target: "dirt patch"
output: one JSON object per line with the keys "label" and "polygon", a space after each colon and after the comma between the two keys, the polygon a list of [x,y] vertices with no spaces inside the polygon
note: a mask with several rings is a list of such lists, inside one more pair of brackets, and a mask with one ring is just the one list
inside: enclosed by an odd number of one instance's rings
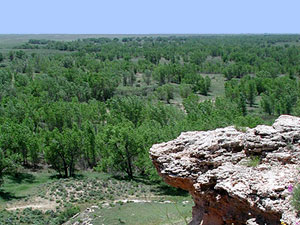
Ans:
{"label": "dirt patch", "polygon": [[45,199],[38,197],[26,202],[18,202],[14,204],[11,204],[7,205],[6,210],[8,210],[8,211],[20,209],[21,210],[28,208],[37,209],[43,211],[51,210],[55,210],[58,205],[56,202]]}

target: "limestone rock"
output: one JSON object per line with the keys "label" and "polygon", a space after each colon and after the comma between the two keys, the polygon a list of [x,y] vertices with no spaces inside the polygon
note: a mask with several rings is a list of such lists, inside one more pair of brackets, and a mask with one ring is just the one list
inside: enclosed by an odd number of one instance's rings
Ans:
{"label": "limestone rock", "polygon": [[[188,190],[194,199],[193,218],[190,225],[253,224],[279,224],[283,221],[288,224],[295,224],[300,220],[290,204],[291,194],[288,190],[288,186],[296,184],[299,180],[300,134],[300,118],[286,115],[281,115],[272,126],[260,125],[252,129],[248,129],[244,132],[238,130],[233,127],[220,128],[212,131],[198,131],[182,133],[177,139],[168,142],[154,145],[150,150],[150,156],[158,172],[169,185]],[[259,157],[260,163],[256,166],[249,166],[249,161],[253,156]]]}

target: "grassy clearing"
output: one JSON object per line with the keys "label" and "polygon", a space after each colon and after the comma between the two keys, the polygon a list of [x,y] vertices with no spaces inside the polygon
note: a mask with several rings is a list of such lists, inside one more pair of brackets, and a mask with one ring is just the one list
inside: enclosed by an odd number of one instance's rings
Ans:
{"label": "grassy clearing", "polygon": [[278,115],[270,115],[262,111],[262,110],[261,106],[260,108],[261,96],[256,96],[255,98],[255,102],[253,106],[251,108],[248,104],[247,107],[247,113],[253,116],[259,117],[263,120],[265,124],[270,125],[272,125],[274,122],[278,117]]}
{"label": "grassy clearing", "polygon": [[191,216],[192,201],[187,192],[170,187],[165,184],[152,184],[146,179],[142,177],[132,181],[115,177],[111,175],[103,173],[89,172],[80,173],[76,177],[65,179],[59,178],[52,172],[35,173],[35,172],[24,171],[17,177],[6,177],[5,182],[0,191],[0,224],[11,221],[17,224],[27,225],[28,224],[44,224],[52,218],[57,218],[64,214],[65,211],[74,206],[78,207],[84,212],[87,207],[95,206],[98,208],[91,214],[81,214],[76,219],[84,221],[88,218],[95,220],[94,224],[119,224],[124,220],[128,224],[185,224],[184,219]]}
{"label": "grassy clearing", "polygon": [[126,224],[137,225],[142,224],[146,225],[165,224],[187,224],[191,216],[192,204],[190,200],[188,203],[176,202],[178,203],[160,203],[156,202],[152,203],[129,203],[121,205],[116,205],[112,207],[99,209],[90,214],[91,223],[95,225],[99,224],[111,224],[109,225]]}
{"label": "grassy clearing", "polygon": [[224,83],[225,85],[225,79],[223,75],[221,74],[206,74],[202,76],[206,76],[210,77],[211,81],[211,86],[210,91],[209,91],[207,96],[202,95],[198,95],[200,96],[200,100],[202,101],[214,99],[217,97],[222,96],[224,96],[225,92]]}
{"label": "grassy clearing", "polygon": [[[225,79],[223,75],[221,74],[202,74],[203,77],[207,76],[210,77],[211,81],[211,86],[207,96],[198,94],[200,101],[210,100],[214,100],[217,97],[224,96],[225,94],[225,89],[224,85],[225,83]],[[170,84],[173,86],[174,90],[174,98],[170,100],[170,103],[174,105],[176,105],[180,108],[183,108],[182,104],[183,100],[181,96],[180,95],[180,86],[176,84]]]}
{"label": "grassy clearing", "polygon": [[4,204],[12,201],[23,200],[27,199],[31,196],[36,194],[35,193],[39,191],[41,185],[52,181],[55,181],[56,179],[50,171],[50,173],[46,172],[36,173],[35,172],[31,173],[23,172],[25,173],[19,173],[18,176],[14,177],[5,177],[4,182],[0,189],[0,209],[3,208]]}

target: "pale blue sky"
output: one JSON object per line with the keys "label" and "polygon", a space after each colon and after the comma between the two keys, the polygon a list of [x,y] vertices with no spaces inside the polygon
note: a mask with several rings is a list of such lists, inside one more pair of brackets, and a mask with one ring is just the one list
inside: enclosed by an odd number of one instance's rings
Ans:
{"label": "pale blue sky", "polygon": [[139,34],[162,33],[195,33],[199,34],[208,33],[300,33],[300,0],[197,0],[105,0],[0,0],[1,10],[0,16],[1,22],[0,33],[67,33],[120,34]]}

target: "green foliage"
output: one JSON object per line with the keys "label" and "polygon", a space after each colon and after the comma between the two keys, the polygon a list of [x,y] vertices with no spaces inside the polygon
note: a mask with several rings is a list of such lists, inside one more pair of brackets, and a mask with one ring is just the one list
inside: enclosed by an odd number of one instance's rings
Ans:
{"label": "green foliage", "polygon": [[143,78],[144,82],[148,85],[150,85],[151,81],[151,75],[152,77],[151,71],[147,69],[147,71],[146,69],[144,75],[143,73]]}
{"label": "green foliage", "polygon": [[168,103],[170,103],[170,100],[174,98],[174,88],[173,86],[169,84],[165,84],[165,85],[158,87],[156,91],[156,94],[159,100],[163,100],[167,102]]}
{"label": "green foliage", "polygon": [[39,210],[34,210],[30,208],[25,208],[22,212],[16,211],[17,212],[6,211],[4,210],[0,211],[0,223],[3,224],[20,224],[24,225],[31,224],[43,224],[58,225],[62,224],[67,221],[73,216],[80,211],[78,207],[74,206],[68,205],[64,211],[60,212],[55,212],[51,210],[49,210],[45,212],[43,212]]}
{"label": "green foliage", "polygon": [[293,189],[291,204],[294,208],[296,211],[300,211],[300,187],[298,183]]}
{"label": "green foliage", "polygon": [[224,74],[228,81],[235,77],[236,78],[240,78],[247,74],[251,71],[250,68],[250,66],[244,63],[240,62],[236,63],[229,64],[225,69],[224,67]]}
{"label": "green foliage", "polygon": [[134,96],[132,97],[114,98],[109,102],[111,113],[111,119],[114,120],[122,121],[124,118],[133,123],[135,127],[143,120],[143,109],[145,106],[145,104],[141,98]]}
{"label": "green foliage", "polygon": [[23,165],[28,165],[28,158],[34,166],[38,162],[39,146],[39,142],[38,138],[36,134],[30,130],[25,121],[20,124],[7,120],[0,128],[1,133],[0,138],[0,146],[7,154],[12,155],[19,155]]}
{"label": "green foliage", "polygon": [[[139,175],[146,175],[157,181],[157,174],[148,156],[149,149],[153,144],[175,138],[183,131],[192,130],[204,130],[231,125],[252,127],[264,121],[254,115],[266,118],[266,114],[277,115],[284,113],[299,115],[299,86],[297,78],[299,74],[300,48],[295,42],[300,38],[296,35],[249,35],[219,36],[210,36],[128,37],[116,38],[91,38],[69,41],[38,40],[33,39],[2,54],[3,58],[0,70],[0,142],[2,175],[10,173],[12,166],[36,167],[41,163],[48,163],[63,176],[73,176],[76,170],[92,168],[98,165],[98,169],[132,177]],[[225,86],[225,96],[223,96],[223,74],[227,79]],[[289,43],[286,47],[281,43]]]}
{"label": "green foliage", "polygon": [[255,102],[255,98],[257,95],[256,79],[254,79],[249,76],[244,76],[239,82],[235,79],[229,80],[231,81],[226,82],[225,87],[225,89],[226,97],[230,98],[233,101],[237,101],[240,106],[242,110],[244,115],[246,115],[247,111],[246,107],[246,103],[248,103],[251,108],[253,106]]}
{"label": "green foliage", "polygon": [[130,122],[124,122],[113,126],[109,126],[105,129],[103,137],[103,148],[101,152],[101,156],[102,160],[101,159],[100,164],[102,169],[108,171],[110,168],[114,171],[125,171],[129,178],[133,179],[134,169],[134,160],[138,155],[136,139],[136,133],[133,124]]}
{"label": "green foliage", "polygon": [[239,110],[241,111],[243,116],[246,116],[247,115],[247,111],[246,100],[245,96],[242,92],[239,96],[238,100],[238,104],[237,102]]}
{"label": "green foliage", "polygon": [[237,102],[242,110],[245,116],[247,112],[246,103],[248,103],[250,107],[253,107],[255,103],[255,99],[258,94],[261,96],[260,105],[262,110],[270,115],[291,114],[295,109],[296,103],[298,99],[299,92],[298,87],[298,82],[292,79],[287,76],[283,76],[275,78],[269,78],[268,73],[262,73],[264,72],[258,74],[258,76],[253,78],[246,76],[239,80],[231,80],[225,84],[225,92],[226,96],[233,101]]}
{"label": "green foliage", "polygon": [[68,205],[64,211],[60,213],[58,217],[55,220],[56,223],[58,224],[62,224],[67,221],[76,214],[80,212],[80,210],[78,206],[76,206]]}
{"label": "green foliage", "polygon": [[76,127],[72,129],[66,128],[61,132],[56,128],[52,131],[45,134],[45,139],[47,144],[47,148],[45,148],[45,157],[48,163],[52,165],[54,169],[62,175],[62,174],[66,177],[73,176],[75,171],[75,166],[79,156],[81,155],[82,144],[81,137],[81,131]]}
{"label": "green foliage", "polygon": [[192,74],[186,74],[183,79],[183,82],[187,84],[191,84],[194,92],[198,92],[203,95],[207,95],[211,85],[211,81],[209,77],[207,75],[204,79],[201,75],[194,73],[195,74],[190,73]]}
{"label": "green foliage", "polygon": [[271,115],[272,114],[280,115],[281,114],[291,114],[293,110],[293,106],[296,104],[298,97],[298,92],[297,88],[298,84],[293,80],[286,76],[284,77],[279,77],[268,82],[266,88],[266,92],[262,95],[261,106],[265,112],[266,112]]}
{"label": "green foliage", "polygon": [[96,99],[99,100],[104,101],[112,97],[113,95],[113,93],[116,88],[118,84],[117,81],[110,78],[110,74],[105,75],[101,74],[94,74],[89,77],[89,84],[91,88],[91,96]]}
{"label": "green foliage", "polygon": [[20,159],[19,155],[12,152],[8,150],[4,150],[0,148],[0,187],[3,182],[3,176],[6,175],[11,175],[16,173],[18,168]]}
{"label": "green foliage", "polygon": [[186,84],[181,84],[180,87],[180,96],[183,98],[187,98],[191,93],[192,95],[192,89],[190,85]]}
{"label": "green foliage", "polygon": [[84,158],[87,163],[89,168],[92,168],[97,165],[96,164],[97,159],[96,158],[98,153],[96,143],[96,133],[95,128],[93,125],[90,121],[86,121],[83,127],[83,132],[82,143],[83,141],[82,148],[82,153]]}
{"label": "green foliage", "polygon": [[218,127],[223,127],[233,123],[233,121],[241,115],[241,113],[238,109],[237,105],[228,101],[227,99],[223,98],[216,98],[215,102],[211,101],[198,102],[198,97],[193,95],[192,95],[185,99],[183,103],[188,114],[187,120],[189,121],[189,129],[194,130],[203,130],[214,129]]}
{"label": "green foliage", "polygon": [[[0,55],[0,184],[3,180],[3,196],[8,192],[11,199],[29,195],[34,189],[50,191],[51,195],[47,197],[66,209],[44,212],[28,209],[21,212],[0,212],[0,224],[61,224],[78,212],[78,208],[66,203],[87,204],[107,200],[113,208],[108,209],[102,208],[104,215],[100,217],[94,217],[95,224],[100,223],[118,224],[124,222],[129,224],[166,223],[185,219],[190,212],[182,205],[152,204],[122,204],[116,208],[112,200],[130,196],[140,197],[150,193],[150,187],[144,184],[149,182],[157,184],[161,181],[147,153],[153,144],[170,140],[178,136],[181,132],[191,130],[205,130],[234,125],[241,131],[245,131],[244,127],[254,127],[265,122],[262,118],[271,118],[267,114],[273,115],[288,114],[300,115],[299,90],[298,76],[300,72],[300,48],[298,44],[299,35],[211,35],[207,36],[193,36],[98,38],[79,39],[74,41],[30,40],[26,43]],[[51,173],[40,178],[20,173],[23,167],[36,167],[41,164],[48,164],[62,176],[72,178],[49,181]],[[92,169],[129,177],[131,182],[116,180],[110,175],[99,178],[102,173],[89,174],[87,178],[74,174],[80,170]],[[137,221],[132,215],[145,210],[153,212]],[[260,158],[249,158],[248,166],[258,166]],[[164,186],[158,188],[160,192],[177,192]],[[223,97],[223,77],[227,78]],[[295,199],[299,198],[295,189]]]}
{"label": "green foliage", "polygon": [[247,166],[250,167],[256,167],[260,164],[261,160],[262,159],[258,156],[251,156],[247,163]]}
{"label": "green foliage", "polygon": [[255,98],[257,90],[255,81],[251,79],[251,81],[250,79],[248,83],[247,81],[247,84],[245,88],[246,88],[246,94],[247,100],[250,106],[251,107],[252,107],[255,101]]}

